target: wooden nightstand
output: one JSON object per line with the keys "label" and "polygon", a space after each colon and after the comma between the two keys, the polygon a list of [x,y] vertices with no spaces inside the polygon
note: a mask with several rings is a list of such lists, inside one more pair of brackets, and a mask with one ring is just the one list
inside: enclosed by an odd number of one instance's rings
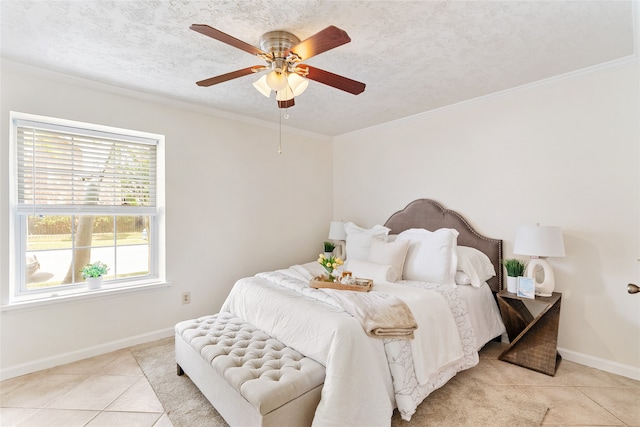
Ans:
{"label": "wooden nightstand", "polygon": [[[537,297],[533,299],[522,298],[513,293],[502,290],[497,295],[497,300],[510,342],[509,346],[499,355],[498,359],[508,362],[549,375],[554,376],[561,357],[557,350],[557,341],[562,293],[554,292],[551,297]],[[534,316],[524,303],[525,301],[533,307],[540,308],[540,312]],[[536,314],[539,310],[533,310]]]}

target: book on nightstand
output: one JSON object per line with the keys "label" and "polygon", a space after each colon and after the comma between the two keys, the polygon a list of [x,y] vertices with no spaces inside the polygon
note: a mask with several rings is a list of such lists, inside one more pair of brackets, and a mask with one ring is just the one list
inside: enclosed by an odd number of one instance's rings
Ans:
{"label": "book on nightstand", "polygon": [[533,278],[523,277],[518,277],[517,284],[517,294],[519,297],[526,298],[535,299],[535,287]]}

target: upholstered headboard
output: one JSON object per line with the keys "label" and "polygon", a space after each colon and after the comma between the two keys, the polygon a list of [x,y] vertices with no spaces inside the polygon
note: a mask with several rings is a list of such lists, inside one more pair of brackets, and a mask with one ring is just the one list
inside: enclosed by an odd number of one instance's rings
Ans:
{"label": "upholstered headboard", "polygon": [[502,258],[502,240],[490,238],[477,233],[461,215],[454,211],[446,209],[436,202],[429,199],[419,199],[410,203],[403,209],[391,215],[384,225],[391,229],[390,234],[397,234],[405,230],[413,228],[422,228],[432,231],[442,228],[453,228],[459,232],[458,245],[476,248],[488,256],[495,268],[496,276],[487,281],[493,292],[499,292],[502,288],[503,279]]}

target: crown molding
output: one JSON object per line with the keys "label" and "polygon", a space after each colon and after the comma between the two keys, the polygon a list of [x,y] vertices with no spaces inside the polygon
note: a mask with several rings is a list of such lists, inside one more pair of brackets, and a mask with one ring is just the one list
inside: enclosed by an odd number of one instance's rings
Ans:
{"label": "crown molding", "polygon": [[[199,105],[167,97],[100,82],[55,71],[41,68],[5,58],[1,58],[0,65],[5,68],[37,77],[106,93],[130,98],[189,111],[254,125],[276,130],[280,128],[279,124],[242,115]],[[332,141],[332,137],[325,135],[288,126],[282,124],[282,130],[288,133],[328,142]]]}

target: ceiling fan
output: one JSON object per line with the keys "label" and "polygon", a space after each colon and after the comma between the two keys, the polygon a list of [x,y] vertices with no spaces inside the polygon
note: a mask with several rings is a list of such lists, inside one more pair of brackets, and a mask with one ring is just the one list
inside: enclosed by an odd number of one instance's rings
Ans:
{"label": "ceiling fan", "polygon": [[268,32],[261,36],[259,42],[260,48],[251,45],[207,25],[199,24],[192,24],[190,29],[239,49],[243,50],[266,61],[266,65],[253,66],[199,81],[197,85],[207,87],[237,78],[268,70],[272,70],[254,83],[254,87],[264,95],[269,97],[272,90],[276,92],[276,98],[279,108],[286,108],[294,106],[294,97],[301,94],[309,84],[308,79],[313,80],[355,95],[362,93],[365,88],[365,84],[324,70],[300,63],[314,56],[352,41],[346,32],[334,26],[330,26],[302,41],[292,34],[285,31],[274,31]]}

